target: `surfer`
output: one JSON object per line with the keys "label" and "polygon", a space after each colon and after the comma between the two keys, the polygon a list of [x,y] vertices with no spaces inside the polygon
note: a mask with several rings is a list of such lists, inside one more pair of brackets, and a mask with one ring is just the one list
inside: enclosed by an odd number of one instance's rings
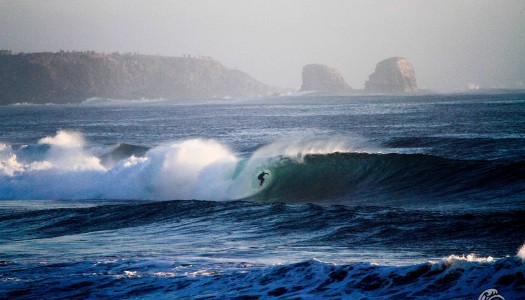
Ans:
{"label": "surfer", "polygon": [[262,186],[265,179],[264,177],[265,175],[269,175],[270,174],[263,171],[260,175],[257,176],[258,180],[260,180],[260,186]]}

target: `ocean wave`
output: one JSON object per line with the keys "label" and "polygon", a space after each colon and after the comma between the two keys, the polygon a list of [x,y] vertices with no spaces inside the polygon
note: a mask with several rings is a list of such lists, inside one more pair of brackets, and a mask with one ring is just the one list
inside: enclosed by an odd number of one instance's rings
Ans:
{"label": "ocean wave", "polygon": [[278,150],[286,151],[287,155],[302,153],[328,153],[345,147],[341,141],[310,141],[296,145],[288,145],[284,148],[277,144],[259,149],[249,158],[243,158],[233,152],[226,146],[214,140],[196,139],[177,141],[150,148],[134,145],[122,144],[106,147],[88,145],[80,133],[72,131],[60,130],[56,135],[42,138],[36,144],[24,145],[16,147],[4,144],[0,150],[0,199],[152,199],[156,200],[183,199],[229,200],[248,197],[260,191],[256,173],[265,168],[270,167],[277,158],[268,155]]}
{"label": "ocean wave", "polygon": [[49,298],[88,297],[142,298],[169,298],[188,299],[203,297],[232,299],[238,297],[293,299],[297,298],[324,299],[362,298],[373,299],[405,297],[415,299],[477,298],[484,290],[495,289],[507,299],[521,298],[525,294],[524,283],[525,248],[521,231],[525,211],[493,212],[447,212],[368,206],[355,207],[336,205],[265,203],[238,201],[122,201],[114,204],[110,201],[97,205],[97,201],[44,201],[34,210],[35,204],[17,201],[0,209],[0,244],[8,251],[0,263],[0,298],[33,298],[46,293]]}
{"label": "ocean wave", "polygon": [[246,263],[228,263],[208,265],[182,264],[150,260],[122,260],[90,261],[53,264],[20,264],[12,262],[1,265],[0,297],[5,298],[21,297],[32,298],[43,294],[57,298],[110,296],[116,298],[192,299],[196,298],[217,299],[257,299],[277,297],[281,299],[437,299],[477,299],[487,292],[505,299],[521,299],[525,293],[525,281],[523,273],[523,261],[517,257],[509,257],[496,260],[488,258],[470,257],[445,257],[442,261],[403,266],[384,266],[368,263],[356,263],[345,265],[338,265],[313,259],[297,263],[271,266],[263,266]]}
{"label": "ocean wave", "polygon": [[394,267],[381,266],[367,263],[362,263],[340,266],[316,260],[311,260],[294,264],[239,271],[229,274],[204,274],[191,281],[191,289],[182,289],[179,295],[189,297],[199,295],[230,298],[239,297],[265,297],[276,296],[282,299],[319,299],[355,299],[359,298],[374,299],[397,299],[401,298],[422,299],[476,298],[487,290],[492,289],[508,299],[519,298],[525,294],[523,270],[523,262],[515,256],[495,261],[487,258],[475,259],[471,258],[444,258],[442,262],[432,262],[408,266]]}
{"label": "ocean wave", "polygon": [[[497,198],[500,205],[515,202],[517,206],[524,200],[516,198],[525,191],[525,181],[522,175],[525,171],[525,162],[453,160],[424,154],[382,154],[377,149],[367,150],[365,145],[340,138],[278,142],[263,146],[256,150],[248,157],[243,157],[235,153],[226,146],[214,140],[196,139],[177,141],[151,148],[136,145],[124,144],[103,147],[88,145],[81,133],[69,131],[59,131],[56,135],[42,138],[35,144],[16,147],[4,144],[0,148],[0,199],[122,199],[163,200],[178,199],[227,200],[246,199],[258,201],[337,203],[352,205],[372,204],[377,205],[426,205],[433,202],[442,205],[453,203],[466,195],[478,204],[492,205],[491,200]],[[257,176],[266,171],[265,183],[261,185]]]}
{"label": "ocean wave", "polygon": [[478,194],[479,202],[490,199],[489,194],[494,193],[501,201],[502,195],[517,194],[523,193],[525,185],[522,175],[525,170],[525,162],[477,161],[454,160],[421,154],[380,154],[358,153],[332,153],[324,155],[305,155],[300,161],[284,157],[273,166],[274,179],[271,186],[255,196],[255,199],[276,201],[295,202],[315,201],[319,202],[364,204],[371,200],[376,204],[387,204],[391,205],[410,204],[416,200],[428,204],[433,201],[445,204],[448,200],[453,201],[467,194],[474,197]]}
{"label": "ocean wave", "polygon": [[[224,239],[228,245],[235,242],[245,232],[250,233],[241,239],[248,243],[256,243],[263,237],[266,244],[282,245],[281,237],[288,237],[285,245],[291,249],[314,248],[353,249],[358,252],[362,249],[414,249],[426,256],[445,255],[452,253],[462,255],[470,252],[501,257],[513,251],[524,238],[518,229],[523,225],[523,209],[505,212],[482,211],[478,212],[453,211],[449,212],[365,206],[356,207],[337,205],[324,206],[309,204],[260,203],[240,201],[226,201],[173,200],[175,201],[117,202],[106,201],[97,205],[97,201],[87,202],[82,206],[75,205],[68,207],[66,202],[41,201],[35,211],[35,203],[28,203],[26,211],[23,200],[0,210],[0,241],[26,241],[133,228],[142,227],[138,232],[147,232],[147,227],[169,232],[169,236],[184,236],[189,232],[199,232],[199,238],[195,237],[195,242]],[[214,220],[219,224],[210,229],[210,220]],[[233,237],[227,232],[237,232]]]}
{"label": "ocean wave", "polygon": [[146,98],[136,99],[118,99],[96,98],[88,98],[80,103],[80,105],[131,105],[146,104],[163,103],[168,101],[170,100],[162,98],[150,99]]}

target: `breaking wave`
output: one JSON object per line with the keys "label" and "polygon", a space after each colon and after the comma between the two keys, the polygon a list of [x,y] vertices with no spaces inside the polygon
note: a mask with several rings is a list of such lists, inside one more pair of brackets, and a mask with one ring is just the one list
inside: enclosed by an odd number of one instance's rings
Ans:
{"label": "breaking wave", "polygon": [[[174,297],[182,299],[204,298],[216,299],[256,299],[277,297],[281,299],[414,299],[489,299],[480,297],[484,292],[499,296],[490,299],[521,299],[525,293],[525,280],[523,274],[523,263],[519,257],[509,257],[497,260],[490,258],[478,258],[472,255],[465,257],[449,256],[440,261],[404,266],[384,266],[367,263],[358,263],[346,265],[336,265],[313,259],[297,263],[265,267],[244,263],[205,266],[181,265],[159,261],[135,260],[116,261],[112,260],[75,263],[51,264],[36,266],[24,271],[17,271],[14,275],[1,282],[3,289],[0,293],[1,298],[21,297],[34,298],[44,294],[67,298],[107,296],[109,292],[112,298],[143,298],[170,299]],[[26,282],[38,277],[29,289]],[[17,268],[13,265],[4,265],[4,269]],[[105,294],[98,294],[101,289]]]}
{"label": "breaking wave", "polygon": [[[525,162],[455,160],[420,154],[383,154],[376,152],[358,152],[346,140],[342,139],[316,140],[289,142],[278,142],[261,147],[248,157],[242,157],[215,140],[195,139],[179,141],[151,148],[136,145],[122,144],[105,147],[88,145],[80,133],[60,130],[55,136],[46,137],[31,145],[0,145],[0,199],[118,199],[163,200],[178,199],[224,200],[247,199],[258,201],[342,203],[347,204],[384,204],[397,205],[441,203],[453,202],[467,194],[472,199],[489,203],[496,198],[501,206],[514,202],[518,205],[524,200],[514,198],[525,190],[525,181],[522,175],[525,171]],[[263,172],[267,173],[264,184],[260,185],[257,175]]]}

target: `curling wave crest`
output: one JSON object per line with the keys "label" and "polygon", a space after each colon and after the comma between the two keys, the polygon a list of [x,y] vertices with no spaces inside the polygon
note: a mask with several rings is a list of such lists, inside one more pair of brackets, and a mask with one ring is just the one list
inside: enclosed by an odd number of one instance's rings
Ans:
{"label": "curling wave crest", "polygon": [[[0,199],[107,199],[128,200],[132,199],[151,200],[228,200],[247,199],[256,201],[301,202],[389,205],[397,206],[438,204],[442,206],[457,203],[467,195],[479,205],[493,205],[493,200],[500,205],[522,205],[523,199],[515,198],[525,191],[525,181],[522,176],[525,171],[525,162],[456,160],[421,154],[382,154],[377,151],[363,151],[363,146],[353,147],[345,139],[309,140],[273,143],[261,147],[245,158],[217,141],[208,139],[193,139],[177,141],[150,148],[135,145],[123,144],[106,147],[88,144],[79,132],[59,131],[56,135],[40,139],[36,144],[17,146],[3,144],[0,148]],[[264,185],[260,185],[257,175],[263,172],[268,173]]]}

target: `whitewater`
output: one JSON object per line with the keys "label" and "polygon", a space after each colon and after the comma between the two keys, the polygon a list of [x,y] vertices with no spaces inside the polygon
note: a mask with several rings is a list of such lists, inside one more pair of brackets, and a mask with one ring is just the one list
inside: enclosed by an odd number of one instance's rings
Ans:
{"label": "whitewater", "polygon": [[[523,229],[525,208],[525,97],[524,93],[405,96],[358,96],[336,97],[301,95],[265,98],[190,101],[92,100],[73,105],[15,105],[0,108],[0,298],[21,299],[44,298],[310,299],[519,299],[525,297],[525,251]],[[267,173],[262,186],[257,175]]]}

